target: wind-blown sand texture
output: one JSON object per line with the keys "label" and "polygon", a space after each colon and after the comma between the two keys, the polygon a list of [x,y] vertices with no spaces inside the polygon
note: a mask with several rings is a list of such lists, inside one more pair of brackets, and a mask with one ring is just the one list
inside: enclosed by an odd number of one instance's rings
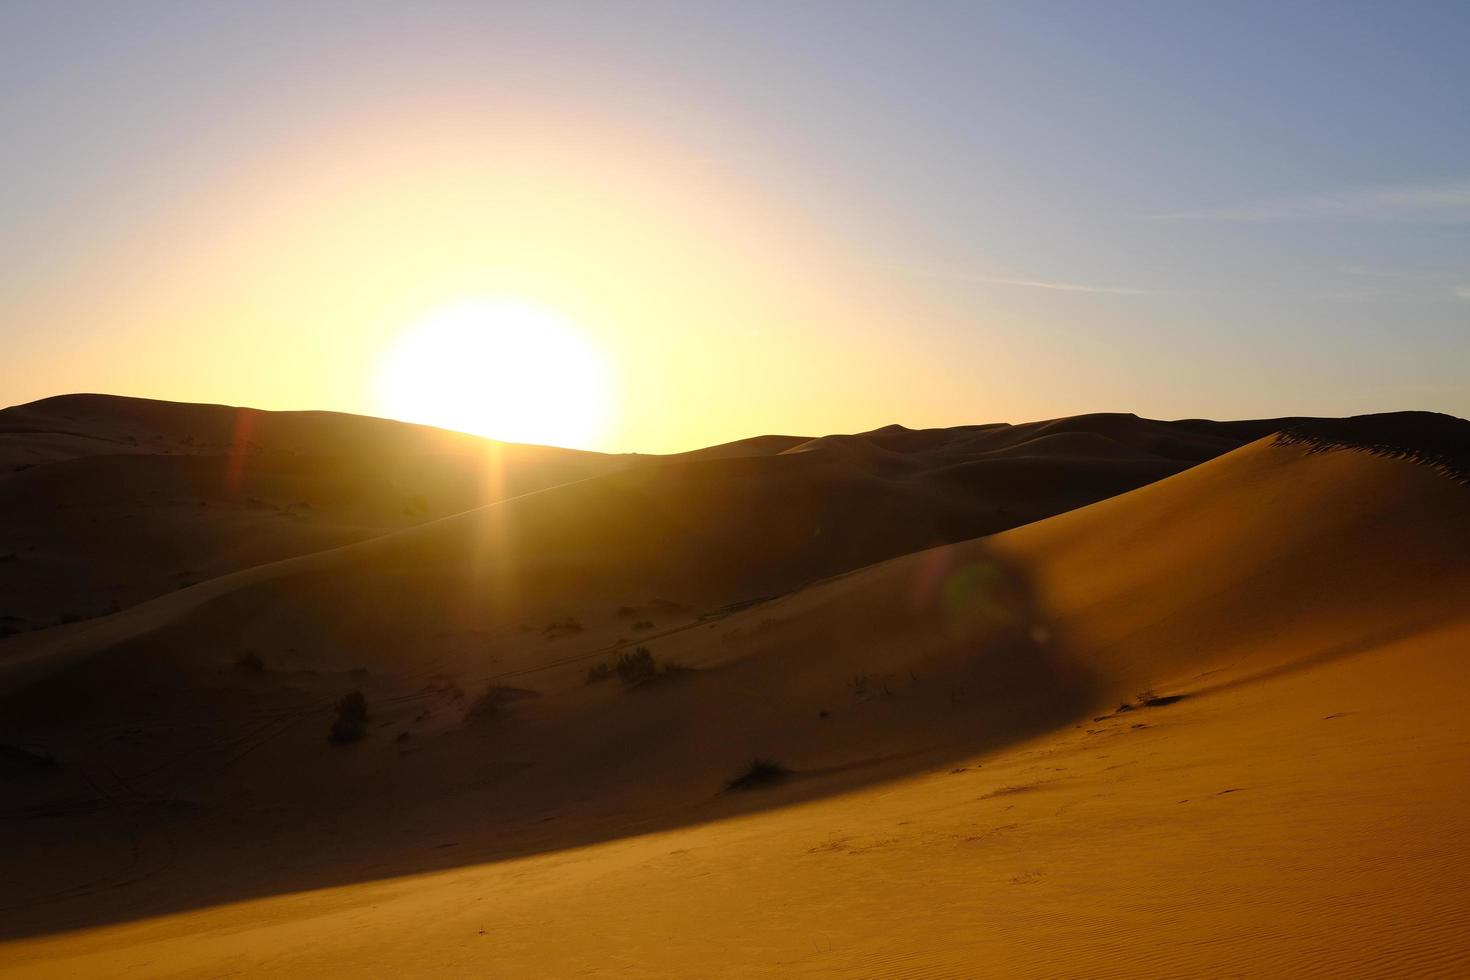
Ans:
{"label": "wind-blown sand texture", "polygon": [[[0,976],[392,975],[895,976],[1461,975],[1470,970],[1466,651],[1470,644],[1470,500],[1443,465],[1470,423],[1408,414],[1388,420],[1161,423],[1111,415],[1019,426],[752,441],[751,449],[622,462],[593,476],[212,578],[99,619],[29,631],[0,642],[3,877]],[[364,738],[345,746],[326,740],[338,697],[360,689],[369,709]],[[652,675],[588,679],[641,645],[655,658]],[[780,763],[769,782],[729,787],[755,757]],[[1391,429],[1396,458],[1364,451],[1363,427]],[[1010,520],[1003,534],[963,533],[983,520]]]}

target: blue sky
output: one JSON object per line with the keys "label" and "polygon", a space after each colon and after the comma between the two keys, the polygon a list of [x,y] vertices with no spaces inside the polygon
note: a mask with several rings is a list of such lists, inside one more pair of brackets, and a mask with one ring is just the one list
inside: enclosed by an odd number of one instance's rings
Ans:
{"label": "blue sky", "polygon": [[[784,269],[862,312],[827,321],[774,298],[751,334],[792,347],[796,361],[848,342],[860,362],[842,369],[873,387],[886,350],[902,368],[867,413],[827,414],[802,399],[848,407],[855,398],[795,390],[831,367],[793,369],[770,379],[772,413],[741,420],[750,430],[1011,420],[1095,410],[1220,417],[1428,408],[1470,416],[1470,3],[878,3],[296,4],[242,3],[0,4],[0,126],[7,152],[0,206],[0,286],[9,309],[0,326],[11,365],[0,374],[0,402],[18,402],[64,387],[195,398],[205,389],[120,350],[92,365],[76,352],[109,347],[122,330],[142,344],[171,342],[129,324],[154,307],[128,308],[129,291],[173,274],[168,255],[200,248],[197,216],[285,159],[315,157],[356,138],[375,148],[386,130],[400,149],[457,129],[639,146],[700,186],[743,189]],[[232,377],[223,394],[275,408],[303,402]],[[364,409],[353,383],[322,383],[322,408]],[[211,224],[210,242],[229,238],[234,215]],[[291,182],[277,180],[272,201],[290,202]],[[709,441],[740,428],[722,417]],[[652,449],[676,437],[648,428]]]}

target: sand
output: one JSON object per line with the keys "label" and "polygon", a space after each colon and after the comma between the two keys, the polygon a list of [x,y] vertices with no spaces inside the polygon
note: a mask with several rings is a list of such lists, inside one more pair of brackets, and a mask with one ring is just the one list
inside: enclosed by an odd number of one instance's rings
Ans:
{"label": "sand", "polygon": [[623,457],[500,443],[422,426],[332,413],[278,412],[75,394],[0,411],[0,559],[0,636],[95,618],[190,585],[267,562],[347,544],[541,488],[579,480],[628,465]]}
{"label": "sand", "polygon": [[[1460,975],[1470,969],[1464,649],[1470,638],[1470,490],[1430,467],[1346,449],[1322,452],[1261,437],[1146,485],[1006,532],[863,562],[913,537],[852,531],[894,497],[865,491],[834,510],[827,457],[859,458],[866,478],[934,487],[935,455],[986,435],[980,426],[944,436],[895,430],[839,439],[763,444],[759,454],[644,465],[205,581],[100,620],[15,636],[0,645],[5,684],[5,755],[7,880],[0,884],[0,976],[241,975],[1007,976]],[[587,682],[587,669],[643,644],[667,669],[643,683]],[[371,712],[366,738],[346,747],[325,740],[336,696],[362,689]],[[786,778],[745,791],[725,786],[757,755],[790,769]],[[856,550],[809,544],[812,514],[837,521]],[[1020,439],[1076,436],[1119,417],[1094,417]],[[749,505],[797,496],[786,512]],[[248,648],[262,669],[235,665]]]}
{"label": "sand", "polygon": [[1269,423],[1163,423],[1112,414],[1031,424],[917,431],[893,427],[873,433],[815,440],[791,436],[762,437],[672,456],[609,455],[502,443],[394,421],[320,412],[273,412],[94,395],[72,394],[0,411],[0,637],[106,616],[169,592],[285,558],[339,547],[531,492],[624,471],[639,471],[610,492],[646,496],[648,506],[679,509],[690,549],[705,532],[745,542],[747,526],[779,537],[817,536],[801,556],[784,554],[770,588],[782,589],[925,547],[1004,530],[1145,484],[1237,446],[1263,432]]}

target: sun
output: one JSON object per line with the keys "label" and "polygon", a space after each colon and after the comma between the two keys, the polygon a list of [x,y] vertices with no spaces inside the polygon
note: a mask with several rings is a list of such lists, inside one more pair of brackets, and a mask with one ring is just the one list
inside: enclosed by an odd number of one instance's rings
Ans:
{"label": "sun", "polygon": [[586,449],[595,447],[608,426],[610,410],[610,374],[604,354],[566,319],[551,310],[530,303],[508,299],[476,299],[434,311],[406,328],[383,356],[378,377],[378,400],[383,415],[448,428],[502,440]]}

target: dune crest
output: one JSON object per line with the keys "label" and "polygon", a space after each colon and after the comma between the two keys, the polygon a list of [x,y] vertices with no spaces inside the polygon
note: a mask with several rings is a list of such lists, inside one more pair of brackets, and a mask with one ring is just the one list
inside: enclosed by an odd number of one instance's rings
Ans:
{"label": "dune crest", "polygon": [[[771,435],[671,456],[620,456],[502,443],[419,425],[324,412],[277,412],[98,395],[70,395],[0,410],[0,638],[106,616],[146,600],[243,569],[358,542],[532,492],[626,471],[652,471],[607,490],[678,514],[689,535],[711,533],[745,541],[746,529],[783,538],[818,535],[799,557],[786,554],[777,590],[924,547],[1000,531],[1154,481],[1265,433],[1271,423],[1163,423],[1122,416],[920,431],[894,426],[876,433],[811,440]],[[846,440],[869,448],[856,454],[833,451]],[[802,458],[780,458],[796,445]]]}

